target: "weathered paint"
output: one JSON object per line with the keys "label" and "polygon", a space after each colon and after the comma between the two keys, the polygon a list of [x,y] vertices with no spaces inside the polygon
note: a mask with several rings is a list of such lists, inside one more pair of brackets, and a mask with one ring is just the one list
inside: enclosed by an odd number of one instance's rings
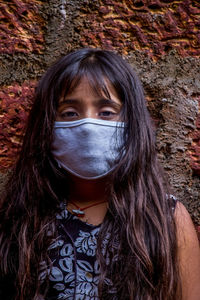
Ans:
{"label": "weathered paint", "polygon": [[16,83],[11,86],[5,86],[1,88],[0,95],[0,160],[1,172],[6,171],[16,161],[17,153],[18,153],[22,138],[24,125],[32,102],[33,92],[35,86],[35,82],[26,81],[21,85]]}
{"label": "weathered paint", "polygon": [[105,0],[96,1],[89,11],[87,6],[82,8],[82,12],[86,17],[83,28],[81,41],[84,46],[93,45],[119,51],[126,55],[131,51],[140,50],[150,56],[156,58],[167,53],[172,49],[176,49],[180,56],[200,56],[200,3],[190,0],[166,1],[144,1],[137,1],[127,0],[121,1]]}
{"label": "weathered paint", "polygon": [[5,53],[9,54],[18,53],[26,53],[26,54],[31,52],[36,53],[41,53],[44,49],[45,45],[44,40],[43,33],[45,26],[46,21],[40,15],[40,10],[42,5],[42,1],[34,1],[13,0],[9,1],[0,1],[0,28],[1,32],[0,37],[0,53]]}
{"label": "weathered paint", "polygon": [[192,142],[191,146],[189,148],[189,152],[191,159],[191,166],[194,175],[200,176],[200,96],[198,96],[197,101],[198,99],[199,106],[198,113],[196,121],[195,128],[191,134]]}

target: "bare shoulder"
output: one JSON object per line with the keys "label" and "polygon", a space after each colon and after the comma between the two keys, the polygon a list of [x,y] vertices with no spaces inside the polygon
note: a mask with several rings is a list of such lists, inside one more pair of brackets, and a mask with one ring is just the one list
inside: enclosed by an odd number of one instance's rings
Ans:
{"label": "bare shoulder", "polygon": [[184,246],[185,242],[187,242],[189,241],[193,243],[193,245],[196,245],[199,251],[199,242],[197,236],[196,229],[195,231],[194,225],[190,216],[190,215],[185,207],[181,202],[177,202],[176,208],[175,211],[175,220],[177,229],[178,241],[180,245],[180,246]]}
{"label": "bare shoulder", "polygon": [[177,229],[178,251],[179,265],[180,269],[181,281],[183,296],[183,300],[200,300],[200,247],[196,232],[191,218],[187,210],[184,205],[177,201],[177,205],[175,211],[175,220]]}

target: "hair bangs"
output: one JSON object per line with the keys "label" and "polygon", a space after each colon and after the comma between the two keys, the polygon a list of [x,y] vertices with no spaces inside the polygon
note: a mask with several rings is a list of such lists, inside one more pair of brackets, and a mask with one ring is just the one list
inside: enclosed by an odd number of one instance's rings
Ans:
{"label": "hair bangs", "polygon": [[111,98],[108,87],[109,82],[112,86],[112,84],[109,78],[105,73],[100,66],[98,61],[93,61],[92,65],[86,62],[85,60],[85,62],[81,64],[72,72],[66,71],[62,79],[61,78],[62,82],[60,86],[62,86],[62,90],[60,94],[64,99],[69,92],[73,92],[83,79],[87,79],[88,82],[90,86],[94,93],[100,96],[105,96],[110,99]]}

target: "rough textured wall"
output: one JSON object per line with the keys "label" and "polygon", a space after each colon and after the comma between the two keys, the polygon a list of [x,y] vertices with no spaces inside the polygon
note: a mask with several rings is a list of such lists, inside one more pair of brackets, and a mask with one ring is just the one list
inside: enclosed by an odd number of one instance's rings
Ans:
{"label": "rough textured wall", "polygon": [[38,79],[47,67],[62,55],[73,49],[87,46],[98,47],[115,50],[125,56],[134,67],[143,82],[149,108],[157,129],[157,146],[160,159],[169,176],[169,180],[175,193],[188,208],[195,222],[200,225],[200,110],[200,77],[199,73],[200,61],[200,6],[199,1],[185,0],[134,0],[115,1],[111,0],[76,0],[72,1],[60,0],[45,1],[33,0],[12,0],[1,2],[0,7],[0,82],[1,86],[0,99],[1,103],[0,112],[0,150],[1,178],[4,178],[7,171],[12,165],[16,158],[23,127],[32,99],[33,90]]}

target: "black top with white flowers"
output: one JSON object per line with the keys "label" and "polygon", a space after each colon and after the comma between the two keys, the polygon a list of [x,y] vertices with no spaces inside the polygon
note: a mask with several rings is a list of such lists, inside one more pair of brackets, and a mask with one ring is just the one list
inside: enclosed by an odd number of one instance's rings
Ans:
{"label": "black top with white flowers", "polygon": [[[41,268],[40,277],[41,283],[48,273],[49,281],[49,286],[48,293],[44,300],[56,300],[60,299],[75,300],[98,300],[98,290],[99,266],[96,259],[97,237],[100,229],[100,225],[96,226],[83,222],[78,218],[63,208],[61,214],[57,215],[58,227],[58,238],[52,242],[49,248],[49,256],[52,262],[51,268],[50,266],[47,273],[46,270],[46,264],[41,263]],[[116,291],[112,286],[112,284],[109,279],[105,279],[111,288],[109,293],[112,293],[112,299],[117,299]],[[104,253],[109,237],[109,232],[105,238],[104,238],[102,250]],[[173,195],[169,195],[169,198],[173,200],[173,211],[175,208],[177,200]]]}
{"label": "black top with white flowers", "polygon": [[[64,209],[61,214],[57,216],[58,224],[59,237],[53,242],[49,248],[50,253],[49,253],[52,263],[51,271],[49,268],[49,274],[50,286],[46,300],[64,299],[73,300],[98,300],[98,287],[99,267],[96,258],[97,236],[101,226],[94,226],[81,221],[65,209]],[[42,263],[40,276],[41,282],[46,275],[46,271],[42,272]]]}

